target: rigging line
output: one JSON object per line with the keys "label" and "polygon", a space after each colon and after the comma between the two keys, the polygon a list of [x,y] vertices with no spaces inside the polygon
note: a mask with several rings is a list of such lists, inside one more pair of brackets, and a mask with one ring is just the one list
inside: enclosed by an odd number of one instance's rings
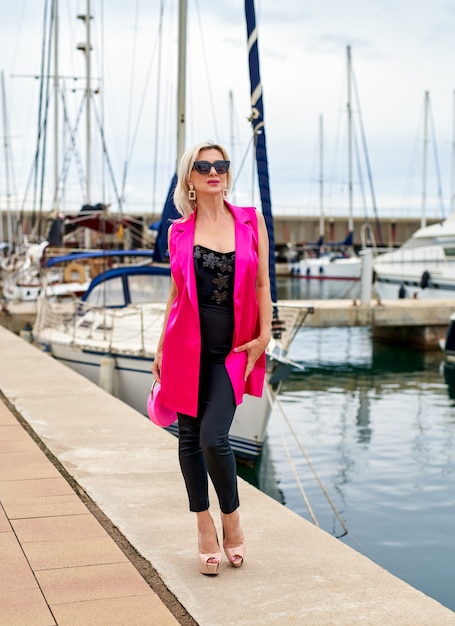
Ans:
{"label": "rigging line", "polygon": [[[301,493],[302,497],[314,524],[318,527],[320,526],[315,516],[297,472],[286,442],[283,433],[281,426],[275,415],[275,420],[277,424],[284,449],[299,489]],[[268,383],[266,386],[269,401],[271,406],[273,407],[273,398],[271,394],[270,386]]]}
{"label": "rigging line", "polygon": [[44,184],[46,164],[47,131],[47,127],[50,99],[50,72],[51,62],[52,44],[55,45],[53,38],[53,28],[55,19],[54,4],[52,4],[51,14],[49,24],[49,30],[47,67],[46,88],[46,98],[44,118],[44,124],[43,143],[41,167],[40,192],[39,207],[39,218],[34,229],[41,237],[41,226],[44,196]]}
{"label": "rigging line", "polygon": [[231,194],[235,189],[236,185],[244,166],[249,153],[254,141],[255,137],[254,131],[247,145],[244,155],[240,164],[240,166],[234,179],[233,182],[231,189]]}
{"label": "rigging line", "polygon": [[360,193],[364,210],[364,214],[365,220],[368,220],[368,211],[367,202],[363,177],[362,163],[361,162],[359,144],[354,128],[353,131],[353,136],[354,150],[356,158],[357,168],[357,177],[358,175]]}
{"label": "rigging line", "polygon": [[216,111],[213,96],[213,92],[209,78],[210,75],[207,60],[207,55],[204,36],[204,31],[202,27],[201,17],[199,8],[199,4],[198,0],[196,0],[196,10],[198,19],[200,38],[203,54],[204,64],[205,68],[208,87],[209,96],[210,104],[212,112],[213,122],[215,133],[215,137],[219,137],[216,119]]}
{"label": "rigging line", "polygon": [[122,188],[122,199],[123,197],[123,193],[129,167],[129,165],[138,134],[140,122],[142,115],[145,103],[145,98],[146,94],[152,71],[156,51],[157,45],[156,39],[155,42],[147,73],[143,92],[142,97],[139,108],[139,111],[137,119],[136,124],[131,142],[130,150],[126,157],[125,165],[124,170],[124,176]]}
{"label": "rigging line", "polygon": [[161,80],[162,58],[163,19],[164,13],[164,0],[160,0],[160,7],[158,33],[158,57],[156,101],[155,130],[154,155],[153,177],[152,184],[152,211],[155,212],[157,191],[156,187],[158,164],[159,136],[160,99],[161,95]]}
{"label": "rigging line", "polygon": [[[12,187],[12,191],[14,199],[15,213],[16,224],[20,218],[17,208],[18,206],[18,194],[16,174],[15,163],[13,151],[10,146],[10,153],[9,158],[11,165],[10,170],[11,168]],[[8,133],[11,138],[11,128],[9,128]],[[11,109],[10,103],[7,108]],[[11,100],[8,98],[9,102]]]}
{"label": "rigging line", "polygon": [[348,534],[348,530],[331,499],[320,478],[311,462],[298,437],[287,416],[277,395],[270,389],[270,385],[267,385],[268,392],[276,403],[292,434],[309,467],[312,472],[326,499],[333,511],[341,526],[344,531],[344,534]]}
{"label": "rigging line", "polygon": [[[34,183],[34,197],[36,194],[37,174],[39,162],[41,139],[44,133],[45,127],[45,119],[42,117],[41,112],[42,104],[40,103],[40,110],[38,130],[36,147],[28,178],[26,183],[20,211],[22,220],[25,209],[29,190],[33,179]],[[35,196],[32,201],[32,210],[34,216],[36,199]],[[41,102],[42,97],[40,94],[40,100]]]}
{"label": "rigging line", "polygon": [[376,222],[376,228],[379,242],[381,245],[383,241],[380,222],[377,208],[376,197],[372,174],[368,148],[366,140],[366,135],[363,122],[363,117],[360,104],[360,99],[355,75],[353,67],[351,63],[351,76],[354,89],[354,95],[357,105],[360,129],[361,133],[362,143],[367,171],[371,197],[372,199],[373,210]]}
{"label": "rigging line", "polygon": [[120,196],[116,183],[111,161],[109,155],[107,148],[104,131],[96,104],[95,100],[91,94],[93,110],[100,134],[103,150],[105,156],[106,162],[111,179],[112,186],[119,206],[119,213],[122,214],[122,196]]}
{"label": "rigging line", "polygon": [[437,176],[438,192],[438,197],[440,204],[442,219],[445,219],[445,209],[443,199],[442,189],[442,185],[439,161],[435,129],[434,119],[431,104],[430,102],[430,119],[431,129],[433,141],[433,149],[436,171]]}
{"label": "rigging line", "polygon": [[[15,210],[11,209],[11,215],[17,223],[18,216],[17,213],[17,191],[14,170],[14,164],[11,143],[11,126],[8,112],[10,109],[10,102],[9,104],[4,81],[4,74],[2,70],[1,74],[2,84],[3,123],[4,131],[3,142],[5,154],[5,170],[6,194],[10,202],[14,197],[14,204]],[[11,244],[13,244],[14,234],[14,223],[11,226]],[[0,227],[0,232],[4,232],[1,226]]]}
{"label": "rigging line", "polygon": [[[132,56],[132,70],[130,76],[130,86],[128,104],[128,113],[127,117],[128,121],[127,126],[126,148],[125,152],[128,156],[131,137],[131,127],[132,113],[133,99],[135,76],[137,45],[138,38],[137,36],[138,28],[139,8],[140,0],[136,0],[134,27],[134,34],[135,32]],[[126,183],[127,167],[127,161],[125,161],[124,166],[122,184],[122,189],[121,193],[123,198]]]}
{"label": "rigging line", "polygon": [[69,170],[71,151],[74,152],[76,167],[79,179],[79,183],[82,190],[86,189],[86,179],[83,170],[82,161],[76,143],[76,135],[84,106],[85,100],[85,93],[82,97],[75,124],[73,129],[71,126],[66,105],[66,101],[64,95],[63,90],[60,90],[64,121],[70,136],[70,144],[68,146],[64,157],[62,171],[59,178],[60,192],[58,195],[59,201],[63,200],[67,177]]}
{"label": "rigging line", "polygon": [[[39,162],[42,130],[42,115],[44,83],[44,72],[46,53],[46,36],[45,38],[47,20],[48,20],[47,14],[48,10],[49,0],[45,3],[42,28],[43,36],[41,50],[41,65],[40,69],[41,73],[40,79],[39,98],[37,139],[32,172],[33,182],[32,219],[32,224],[34,223],[37,197],[38,177]],[[23,207],[20,212],[23,213]],[[20,218],[24,218],[22,214]],[[24,197],[24,204],[25,202],[25,195]]]}

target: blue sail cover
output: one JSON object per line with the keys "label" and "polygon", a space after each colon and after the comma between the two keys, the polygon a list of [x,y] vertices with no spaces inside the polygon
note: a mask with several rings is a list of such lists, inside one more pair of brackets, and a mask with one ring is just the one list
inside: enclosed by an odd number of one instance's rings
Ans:
{"label": "blue sail cover", "polygon": [[256,161],[261,203],[269,238],[269,270],[271,286],[271,294],[272,302],[277,303],[277,297],[275,259],[275,241],[270,192],[265,130],[262,86],[260,76],[258,41],[254,3],[254,0],[245,0],[245,11],[247,27],[250,83],[252,112],[251,119],[255,142]]}
{"label": "blue sail cover", "polygon": [[168,248],[168,229],[173,220],[181,217],[177,210],[173,201],[173,195],[175,187],[177,183],[177,175],[174,173],[168,192],[165,204],[163,210],[154,249],[154,262],[165,262],[169,261]]}

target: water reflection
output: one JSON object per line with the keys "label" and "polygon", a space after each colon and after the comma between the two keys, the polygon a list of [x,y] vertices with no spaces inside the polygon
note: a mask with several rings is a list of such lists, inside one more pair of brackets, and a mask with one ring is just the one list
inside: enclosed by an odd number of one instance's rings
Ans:
{"label": "water reflection", "polygon": [[455,400],[455,363],[445,362],[443,366],[444,379],[447,386],[448,395],[451,400]]}
{"label": "water reflection", "polygon": [[368,394],[364,390],[360,392],[359,400],[359,404],[356,417],[357,435],[357,442],[360,444],[366,444],[370,443],[372,433],[372,429],[370,425],[370,404]]}
{"label": "water reflection", "polygon": [[266,437],[259,461],[256,464],[254,468],[238,462],[237,467],[237,472],[239,476],[268,495],[282,504],[286,504],[283,493],[279,487],[268,441]]}
{"label": "water reflection", "polygon": [[287,427],[280,413],[275,410],[268,428],[268,458],[257,484],[259,488],[268,471],[275,490],[287,506],[305,518],[310,519],[281,440],[281,427],[296,471],[321,528],[336,536],[341,534],[341,528],[299,448],[301,444],[350,532],[344,541],[398,576],[453,609],[455,603],[449,579],[454,580],[455,540],[453,534],[455,468],[453,453],[455,442],[455,364],[445,363],[442,352],[425,352],[375,343],[368,328],[339,328],[319,329],[303,328],[296,339],[291,356],[306,368],[302,373],[295,372],[283,383],[279,399],[298,441]]}
{"label": "water reflection", "polygon": [[360,297],[361,288],[359,281],[339,280],[320,280],[292,277],[290,278],[278,277],[277,282],[277,291],[279,300],[297,300],[301,299],[306,300],[333,299],[351,299]]}

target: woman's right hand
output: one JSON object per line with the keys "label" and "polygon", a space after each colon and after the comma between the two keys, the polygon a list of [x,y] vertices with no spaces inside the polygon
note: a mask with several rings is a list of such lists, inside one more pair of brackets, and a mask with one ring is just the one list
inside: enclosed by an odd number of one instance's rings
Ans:
{"label": "woman's right hand", "polygon": [[161,351],[156,353],[151,369],[151,371],[154,376],[155,380],[159,383],[161,383],[161,373],[162,357],[162,353]]}

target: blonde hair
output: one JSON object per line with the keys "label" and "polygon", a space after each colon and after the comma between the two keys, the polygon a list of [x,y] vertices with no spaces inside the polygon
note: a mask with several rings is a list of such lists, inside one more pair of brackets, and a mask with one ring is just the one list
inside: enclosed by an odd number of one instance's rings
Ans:
{"label": "blonde hair", "polygon": [[[173,194],[174,203],[179,213],[186,219],[193,213],[196,206],[196,201],[189,200],[188,195],[189,187],[188,182],[191,172],[200,152],[207,149],[214,149],[219,151],[222,155],[224,160],[230,160],[227,151],[223,146],[209,142],[203,142],[187,149],[183,155],[180,162],[177,175],[177,183]],[[232,182],[232,175],[230,167],[227,173],[227,188],[230,189]]]}

